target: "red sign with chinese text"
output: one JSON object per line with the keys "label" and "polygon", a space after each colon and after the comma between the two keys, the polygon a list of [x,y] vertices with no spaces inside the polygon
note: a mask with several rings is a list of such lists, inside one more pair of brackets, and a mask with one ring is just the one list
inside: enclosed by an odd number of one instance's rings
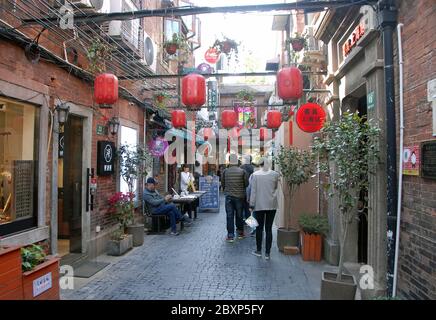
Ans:
{"label": "red sign with chinese text", "polygon": [[361,22],[355,29],[348,39],[343,45],[343,53],[344,57],[348,55],[356,44],[359,39],[363,36],[365,32],[364,26]]}
{"label": "red sign with chinese text", "polygon": [[296,121],[301,130],[311,133],[319,131],[322,127],[326,118],[326,114],[323,108],[319,105],[315,103],[306,103],[299,108],[296,115]]}
{"label": "red sign with chinese text", "polygon": [[204,57],[205,59],[208,63],[214,64],[219,60],[220,56],[220,52],[213,48],[209,48],[205,53]]}

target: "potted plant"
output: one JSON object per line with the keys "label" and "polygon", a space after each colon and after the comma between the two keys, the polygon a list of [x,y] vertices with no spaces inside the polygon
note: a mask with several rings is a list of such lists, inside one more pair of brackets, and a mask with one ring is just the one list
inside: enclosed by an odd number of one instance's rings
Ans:
{"label": "potted plant", "polygon": [[[356,113],[345,112],[339,120],[326,123],[322,129],[320,136],[315,138],[314,149],[318,152],[320,161],[319,165],[320,171],[327,174],[328,182],[326,186],[330,196],[337,195],[339,202],[339,208],[337,212],[340,218],[341,225],[339,269],[337,273],[323,272],[321,287],[321,299],[354,299],[357,286],[354,276],[344,274],[345,248],[350,224],[359,217],[356,209],[359,199],[359,193],[368,189],[368,181],[364,177],[371,173],[378,161],[379,153],[378,138],[380,129]],[[335,174],[330,174],[331,170]]]}
{"label": "potted plant", "polygon": [[135,201],[135,191],[137,182],[140,181],[147,176],[147,164],[151,163],[152,156],[147,147],[140,145],[133,146],[125,145],[120,145],[118,152],[120,174],[122,178],[126,183],[128,187],[129,200],[129,209],[133,219],[128,219],[128,222],[125,226],[126,232],[133,235],[133,245],[138,246],[142,245],[144,240],[144,224],[135,223],[134,219]]}
{"label": "potted plant", "polygon": [[286,40],[291,45],[293,50],[297,52],[299,52],[304,49],[307,48],[307,42],[306,38],[298,33],[295,33],[295,36]]}
{"label": "potted plant", "polygon": [[234,40],[224,36],[222,40],[217,39],[212,46],[212,48],[216,49],[218,52],[223,53],[227,56],[229,62],[233,56],[235,57],[235,61],[238,62],[238,49],[239,43]]}
{"label": "potted plant", "polygon": [[329,230],[328,220],[325,216],[317,215],[312,215],[304,214],[299,217],[299,222],[301,229],[301,237],[302,257],[304,261],[321,261],[322,245],[322,238]]}
{"label": "potted plant", "polygon": [[0,300],[23,300],[22,273],[20,250],[20,246],[7,246],[1,247],[0,245]]}
{"label": "potted plant", "polygon": [[99,73],[103,73],[106,69],[106,61],[110,61],[112,58],[111,54],[113,49],[109,44],[105,43],[98,39],[94,39],[87,50],[86,54],[89,61],[88,71],[94,74]]}
{"label": "potted plant", "polygon": [[168,55],[172,55],[176,54],[177,50],[182,49],[186,49],[187,44],[185,39],[181,35],[177,33],[173,33],[173,35],[171,39],[167,40],[163,43],[163,46]]}
{"label": "potted plant", "polygon": [[153,99],[156,105],[160,108],[165,108],[166,104],[166,101],[172,96],[167,93],[162,91],[159,91],[153,95]]}
{"label": "potted plant", "polygon": [[242,90],[238,92],[237,97],[239,99],[245,102],[247,102],[251,103],[255,100],[254,95],[255,94],[251,91],[246,89],[242,89]]}
{"label": "potted plant", "polygon": [[34,244],[29,246],[21,248],[22,271],[23,294],[23,298],[26,300],[59,300],[59,258],[54,256],[48,256],[42,246]]}
{"label": "potted plant", "polygon": [[121,192],[117,192],[109,198],[109,203],[116,218],[120,225],[119,229],[114,232],[113,233],[107,247],[108,255],[117,256],[122,255],[133,247],[133,236],[126,231],[128,225],[132,224],[134,217],[134,209],[133,204],[131,200],[134,198],[134,194],[130,193],[125,194]]}
{"label": "potted plant", "polygon": [[279,170],[288,188],[289,208],[284,213],[284,227],[279,227],[277,233],[277,244],[280,251],[283,252],[285,246],[298,247],[299,241],[299,231],[291,227],[291,223],[292,207],[291,207],[293,196],[297,188],[302,184],[308,181],[315,171],[315,158],[314,153],[310,150],[301,150],[297,148],[285,148],[281,146],[276,158]]}

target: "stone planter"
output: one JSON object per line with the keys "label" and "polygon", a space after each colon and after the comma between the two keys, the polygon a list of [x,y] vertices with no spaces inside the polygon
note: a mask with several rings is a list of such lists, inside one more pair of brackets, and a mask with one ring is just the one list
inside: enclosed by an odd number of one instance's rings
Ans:
{"label": "stone planter", "polygon": [[299,230],[293,229],[279,228],[277,231],[277,245],[280,252],[283,252],[285,246],[290,247],[299,247]]}
{"label": "stone planter", "polygon": [[24,300],[60,300],[59,279],[59,263],[60,259],[58,257],[48,256],[46,261],[36,266],[33,270],[22,273],[23,283],[23,296]]}
{"label": "stone planter", "polygon": [[23,298],[22,269],[21,264],[21,255],[19,246],[9,247],[0,247],[0,300],[22,300]]}
{"label": "stone planter", "polygon": [[133,236],[129,234],[128,234],[121,240],[109,240],[108,244],[107,245],[107,254],[113,256],[121,256],[133,247]]}
{"label": "stone planter", "polygon": [[342,275],[342,281],[336,281],[337,273],[327,272],[322,272],[321,293],[320,300],[354,300],[357,288],[357,284],[354,276],[350,275]]}
{"label": "stone planter", "polygon": [[127,233],[130,235],[132,235],[133,241],[133,247],[142,246],[144,242],[144,224],[134,224],[136,225],[127,226]]}

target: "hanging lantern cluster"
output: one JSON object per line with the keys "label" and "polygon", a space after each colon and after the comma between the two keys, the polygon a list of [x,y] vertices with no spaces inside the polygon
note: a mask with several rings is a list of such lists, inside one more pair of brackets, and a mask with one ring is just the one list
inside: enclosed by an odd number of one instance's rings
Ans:
{"label": "hanging lantern cluster", "polygon": [[286,67],[278,71],[277,76],[277,83],[278,95],[281,99],[286,100],[291,100],[295,101],[301,98],[303,94],[303,78],[301,70],[295,67]]}
{"label": "hanging lantern cluster", "polygon": [[173,110],[171,114],[172,124],[174,128],[182,128],[186,126],[186,115],[184,110]]}
{"label": "hanging lantern cluster", "polygon": [[206,82],[204,77],[196,73],[192,73],[187,75],[182,78],[182,100],[183,104],[192,109],[197,109],[201,107],[206,101]]}
{"label": "hanging lantern cluster", "polygon": [[115,104],[118,99],[118,79],[114,74],[104,73],[99,75],[95,78],[94,85],[94,98],[96,103],[102,106],[106,106]]}
{"label": "hanging lantern cluster", "polygon": [[223,128],[230,129],[236,126],[237,124],[237,113],[233,110],[224,110],[221,115],[221,123]]}

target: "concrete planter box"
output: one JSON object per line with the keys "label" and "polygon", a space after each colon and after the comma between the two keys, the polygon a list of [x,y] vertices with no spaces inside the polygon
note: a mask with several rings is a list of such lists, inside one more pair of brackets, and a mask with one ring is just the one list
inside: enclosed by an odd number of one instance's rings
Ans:
{"label": "concrete planter box", "polygon": [[128,234],[121,240],[109,240],[109,241],[107,245],[107,254],[113,256],[120,256],[127,252],[128,250],[132,249],[133,245],[133,236]]}
{"label": "concrete planter box", "polygon": [[337,273],[327,272],[322,272],[321,289],[321,293],[320,300],[354,300],[357,288],[357,284],[354,276],[350,275],[342,275],[342,281],[336,281]]}
{"label": "concrete planter box", "polygon": [[9,247],[0,247],[0,300],[22,300],[23,298],[22,269],[21,264],[21,255],[19,246]]}
{"label": "concrete planter box", "polygon": [[284,247],[299,247],[299,242],[300,234],[299,230],[293,229],[279,228],[277,231],[277,245],[280,252],[284,252]]}
{"label": "concrete planter box", "polygon": [[144,224],[136,224],[127,227],[127,233],[130,235],[132,235],[133,241],[133,247],[142,246],[144,242]]}
{"label": "concrete planter box", "polygon": [[[36,266],[33,270],[25,272],[22,275],[23,281],[23,296],[24,300],[60,300],[59,279],[59,263],[60,259],[58,257],[48,256],[45,262]],[[40,284],[35,286],[38,282]],[[45,284],[41,284],[42,281]]]}

